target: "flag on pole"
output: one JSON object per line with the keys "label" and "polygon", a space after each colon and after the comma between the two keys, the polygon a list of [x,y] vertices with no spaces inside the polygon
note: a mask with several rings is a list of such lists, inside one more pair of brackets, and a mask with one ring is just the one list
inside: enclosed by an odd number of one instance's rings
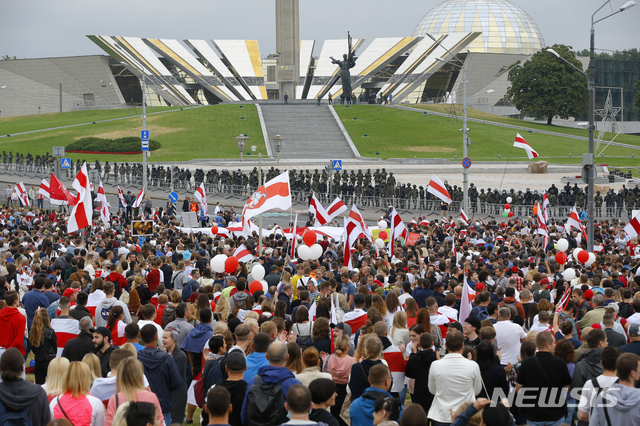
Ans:
{"label": "flag on pole", "polygon": [[204,182],[200,183],[202,184],[195,190],[194,197],[200,202],[201,206],[204,211],[205,216],[208,215],[208,208],[206,195],[205,190]]}
{"label": "flag on pole", "polygon": [[513,145],[513,146],[519,148],[521,148],[525,150],[529,159],[532,159],[538,157],[538,153],[531,147],[519,133],[518,132]]}
{"label": "flag on pole", "polygon": [[346,206],[339,197],[335,197],[337,198],[331,203],[327,209],[327,213],[329,217],[330,222],[333,218],[347,210]]}
{"label": "flag on pole", "polygon": [[566,289],[563,294],[562,298],[561,299],[556,307],[556,312],[563,312],[566,308],[572,292],[571,289]]}
{"label": "flag on pole", "polygon": [[99,183],[98,194],[97,192],[96,200],[102,203],[104,202],[105,203],[108,201],[107,200],[102,182],[100,179]]}
{"label": "flag on pole", "polygon": [[309,321],[315,321],[316,319],[317,306],[317,302],[312,302],[312,304],[309,309],[308,313],[308,317]]}
{"label": "flag on pole", "polygon": [[537,203],[538,208],[537,209],[537,227],[538,225],[537,232],[538,234],[542,235],[543,241],[543,246],[546,250],[547,243],[548,245],[549,234],[547,226],[544,220],[543,213],[541,206]]}
{"label": "flag on pole", "polygon": [[[582,223],[580,219],[575,206],[572,209],[565,225],[565,228],[567,232],[572,228],[579,230],[582,234],[585,239],[585,243],[587,240],[587,234],[586,229]],[[625,230],[626,232],[626,227]]]}
{"label": "flag on pole", "polygon": [[640,233],[640,212],[639,214],[629,221],[629,223],[625,226],[624,230],[630,238],[637,237],[638,233]]}
{"label": "flag on pole", "polygon": [[389,242],[388,244],[389,256],[393,258],[395,246],[395,240],[400,237],[406,238],[408,232],[406,227],[402,221],[394,206],[390,215],[390,223],[391,221],[390,229]]}
{"label": "flag on pole", "polygon": [[82,166],[73,183],[72,187],[78,192],[77,201],[71,213],[68,224],[67,229],[69,233],[77,231],[90,225],[92,220],[92,215],[93,209],[89,178],[85,161]]}
{"label": "flag on pole", "polygon": [[122,191],[118,184],[117,190],[118,188],[118,196],[120,201],[120,205],[121,203],[123,207],[127,207],[128,205],[125,199]]}
{"label": "flag on pole", "polygon": [[38,193],[44,195],[42,196],[48,199],[50,198],[50,195],[49,184],[45,178],[44,179],[43,177]]}
{"label": "flag on pole", "polygon": [[239,260],[238,261],[246,263],[250,261],[255,259],[255,258],[246,247],[244,244],[240,244],[234,252],[233,256],[237,258]]}
{"label": "flag on pole", "polygon": [[358,237],[362,232],[360,226],[356,220],[350,216],[344,218],[343,248],[343,254],[344,266],[348,267],[351,270],[353,266],[352,263],[351,247],[356,241]]}
{"label": "flag on pole", "polygon": [[373,242],[373,235],[371,231],[367,225],[363,217],[354,203],[348,217],[354,221],[360,229],[361,233],[364,234],[367,239],[371,242]]}
{"label": "flag on pole", "polygon": [[314,226],[317,227],[322,226],[328,223],[330,219],[328,214],[317,198],[315,192],[312,195],[309,205],[309,212],[313,215],[314,219]]}
{"label": "flag on pole", "polygon": [[144,198],[144,188],[142,188],[132,205],[133,208],[139,208]]}
{"label": "flag on pole", "polygon": [[295,220],[294,220],[292,237],[291,248],[291,253],[290,257],[291,259],[295,259],[296,257],[295,253],[297,237],[297,223],[298,213],[296,213]]}
{"label": "flag on pole", "polygon": [[550,204],[546,190],[544,190],[543,193],[542,210],[543,208],[543,216],[546,224],[548,224],[549,219],[548,210],[549,204]]}
{"label": "flag on pole", "polygon": [[463,222],[467,225],[469,225],[470,220],[469,219],[465,212],[461,208],[461,218]]}
{"label": "flag on pole", "polygon": [[267,211],[275,209],[284,210],[290,209],[292,205],[291,194],[289,182],[289,173],[286,171],[267,182],[256,190],[247,201],[243,209],[242,216],[243,229],[245,233],[252,233],[250,222],[251,218]]}
{"label": "flag on pole", "polygon": [[98,192],[95,200],[100,202],[99,210],[101,219],[106,228],[110,226],[110,205],[107,200],[103,185],[101,179],[99,182]]}
{"label": "flag on pole", "polygon": [[451,197],[442,181],[434,174],[433,174],[431,179],[428,185],[427,192],[430,193],[444,202],[450,205],[452,201]]}
{"label": "flag on pole", "polygon": [[461,300],[460,307],[459,322],[462,323],[468,318],[472,309],[472,302],[475,297],[476,292],[468,285],[466,274],[465,273]]}
{"label": "flag on pole", "polygon": [[18,192],[18,196],[24,207],[25,206],[29,206],[30,204],[28,194],[24,185],[23,182],[19,182],[16,186],[17,192]]}
{"label": "flag on pole", "polygon": [[50,177],[49,193],[50,195],[50,203],[56,205],[69,205],[73,206],[75,203],[75,199],[60,180],[52,173]]}

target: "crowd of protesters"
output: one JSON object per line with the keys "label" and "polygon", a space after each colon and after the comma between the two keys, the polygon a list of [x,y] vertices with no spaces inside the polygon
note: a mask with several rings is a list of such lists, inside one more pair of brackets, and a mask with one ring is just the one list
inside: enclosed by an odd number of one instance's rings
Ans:
{"label": "crowd of protesters", "polygon": [[[69,426],[138,426],[192,423],[199,411],[201,424],[244,426],[311,425],[350,426],[478,425],[640,424],[640,390],[634,386],[640,377],[640,307],[639,246],[622,231],[625,224],[614,219],[596,225],[597,259],[587,266],[572,257],[563,265],[555,261],[558,239],[566,238],[570,251],[587,245],[580,234],[552,221],[549,225],[550,238],[546,247],[527,221],[454,223],[450,221],[406,224],[419,237],[410,247],[399,239],[393,254],[375,247],[366,239],[359,240],[350,255],[352,267],[347,267],[341,242],[324,236],[322,257],[309,261],[291,259],[291,240],[279,233],[270,234],[259,248],[257,235],[234,233],[229,236],[182,232],[173,216],[156,217],[153,235],[133,237],[126,228],[105,229],[97,222],[80,234],[66,234],[65,213],[37,210],[30,215],[6,206],[0,213],[2,228],[0,262],[0,424],[10,418],[18,424]],[[220,254],[231,256],[242,243],[256,258],[228,272],[213,272],[211,259]]]}

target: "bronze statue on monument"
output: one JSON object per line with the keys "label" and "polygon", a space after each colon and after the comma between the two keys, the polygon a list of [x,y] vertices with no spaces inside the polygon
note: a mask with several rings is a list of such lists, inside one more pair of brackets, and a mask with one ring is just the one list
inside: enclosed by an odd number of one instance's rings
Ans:
{"label": "bronze statue on monument", "polygon": [[349,70],[354,67],[357,59],[353,54],[352,47],[352,39],[348,31],[348,54],[343,54],[343,60],[341,61],[331,57],[332,63],[338,65],[340,68],[340,72],[342,88],[343,94],[348,105],[351,103],[352,95],[350,72]]}

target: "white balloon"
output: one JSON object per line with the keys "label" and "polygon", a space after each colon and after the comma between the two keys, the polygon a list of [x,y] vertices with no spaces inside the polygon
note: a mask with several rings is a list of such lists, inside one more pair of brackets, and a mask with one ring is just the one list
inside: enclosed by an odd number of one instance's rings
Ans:
{"label": "white balloon", "polygon": [[570,281],[574,279],[576,274],[574,269],[570,268],[566,270],[565,270],[563,274],[563,276],[566,281]]}
{"label": "white balloon", "polygon": [[569,242],[565,239],[563,238],[558,240],[557,245],[558,250],[562,251],[562,252],[566,251],[569,247]]}
{"label": "white balloon", "polygon": [[578,255],[583,249],[579,248],[575,248],[577,249],[574,249],[573,253],[572,253],[575,260],[577,261]]}
{"label": "white balloon", "polygon": [[316,243],[309,247],[310,259],[319,259],[322,255],[323,250],[322,246]]}
{"label": "white balloon", "polygon": [[298,245],[298,257],[303,260],[307,260],[310,259],[311,253],[310,254],[310,249],[308,246],[304,245],[300,245],[299,247]]}
{"label": "white balloon", "polygon": [[585,266],[590,266],[596,261],[596,257],[594,253],[589,253],[589,257],[588,261],[585,264]]}
{"label": "white balloon", "polygon": [[377,238],[375,241],[375,243],[379,248],[383,248],[385,246],[385,242],[381,238]]}
{"label": "white balloon", "polygon": [[388,225],[386,221],[384,220],[380,220],[377,225],[380,230],[386,230],[386,229]]}
{"label": "white balloon", "polygon": [[259,281],[263,279],[265,275],[265,271],[264,267],[260,264],[254,264],[251,270],[251,274],[253,278],[253,280],[255,280]]}
{"label": "white balloon", "polygon": [[214,272],[221,273],[225,272],[225,262],[227,258],[227,256],[223,254],[219,254],[212,258],[210,262],[211,267]]}
{"label": "white balloon", "polygon": [[263,287],[263,291],[265,292],[266,295],[268,292],[268,286],[269,288],[267,281],[263,279],[258,281],[262,284]]}
{"label": "white balloon", "polygon": [[507,197],[506,200],[507,203],[511,203],[512,201],[512,197]]}

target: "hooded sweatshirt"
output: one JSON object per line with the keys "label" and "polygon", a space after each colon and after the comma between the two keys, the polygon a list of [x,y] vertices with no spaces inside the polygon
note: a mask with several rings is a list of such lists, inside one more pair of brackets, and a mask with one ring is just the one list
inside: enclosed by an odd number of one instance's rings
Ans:
{"label": "hooded sweatshirt", "polygon": [[17,348],[24,356],[26,353],[23,339],[25,335],[26,319],[24,315],[16,308],[8,307],[0,310],[0,347],[7,349],[13,347]]}
{"label": "hooded sweatshirt", "polygon": [[586,381],[601,375],[603,371],[602,365],[600,363],[603,348],[595,348],[584,353],[579,359],[576,365],[572,381],[572,388],[582,388]]}
{"label": "hooded sweatshirt", "polygon": [[13,411],[21,411],[31,405],[28,415],[33,426],[44,426],[50,421],[51,415],[49,407],[49,402],[46,393],[42,387],[23,380],[19,380],[14,382],[4,382],[0,383],[0,400],[7,409]]}
{"label": "hooded sweatshirt", "polygon": [[[257,374],[262,377],[264,384],[274,384],[282,381],[281,386],[282,391],[285,402],[286,402],[286,398],[289,387],[294,384],[300,384],[301,382],[295,378],[294,374],[285,367],[279,367],[268,365],[259,369]],[[248,396],[248,392],[255,383],[255,377],[252,377],[247,383],[247,392],[246,392],[241,412],[242,424],[248,424],[248,407],[249,403]]]}
{"label": "hooded sweatshirt", "polygon": [[151,348],[148,347],[138,352],[138,360],[144,365],[144,373],[148,380],[151,391],[156,394],[162,408],[162,413],[170,413],[172,405],[171,392],[179,388],[182,381],[182,377],[172,356],[156,348]]}
{"label": "hooded sweatshirt", "polygon": [[[352,402],[350,409],[351,426],[371,426],[373,423],[373,417],[375,401],[381,397],[393,397],[389,393],[381,389],[373,387],[368,387],[360,398],[358,398]],[[401,407],[400,415],[397,422],[399,422],[402,414],[403,408]]]}
{"label": "hooded sweatshirt", "polygon": [[[607,398],[608,402],[607,411],[611,421],[610,425],[621,425],[625,424],[634,425],[640,424],[640,389],[630,387],[618,384],[616,384],[607,391]],[[607,422],[602,401],[602,396],[598,396],[597,406],[593,409],[589,423],[591,425],[601,425],[606,426]],[[615,405],[613,403],[615,397]]]}
{"label": "hooded sweatshirt", "polygon": [[342,358],[332,355],[327,362],[327,366],[326,371],[332,375],[333,381],[337,384],[347,384],[350,376],[352,367],[356,360],[353,356],[346,356]]}
{"label": "hooded sweatshirt", "polygon": [[231,309],[232,310],[237,306],[243,306],[248,296],[248,294],[244,292],[237,292],[228,300],[230,301]]}
{"label": "hooded sweatshirt", "polygon": [[244,380],[248,382],[250,378],[254,378],[260,368],[264,366],[268,366],[269,362],[266,358],[266,353],[254,352],[246,356],[246,369],[244,375]]}
{"label": "hooded sweatshirt", "polygon": [[132,321],[129,310],[127,305],[113,297],[109,298],[105,298],[97,305],[95,313],[95,323],[96,327],[105,327],[107,323],[108,316],[112,308],[117,305],[122,307],[124,312],[124,318],[123,320],[125,324],[130,324]]}

